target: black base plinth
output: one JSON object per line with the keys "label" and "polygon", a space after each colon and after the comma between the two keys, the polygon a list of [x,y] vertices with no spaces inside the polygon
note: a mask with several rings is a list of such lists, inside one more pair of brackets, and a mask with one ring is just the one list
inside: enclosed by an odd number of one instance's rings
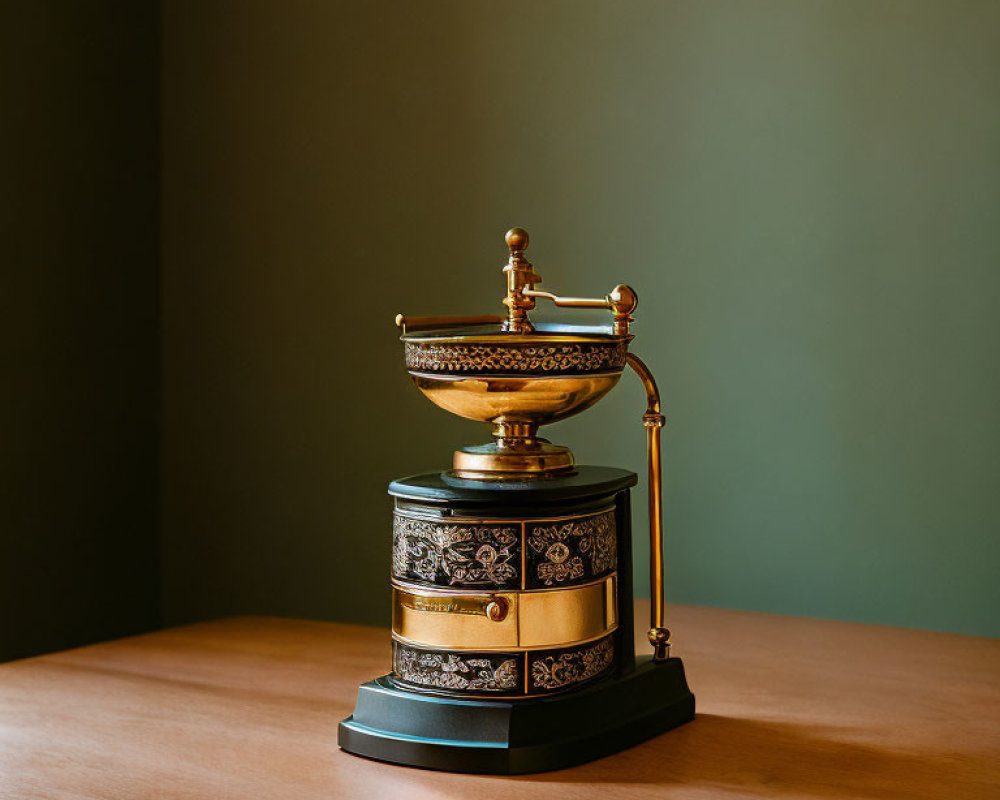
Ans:
{"label": "black base plinth", "polygon": [[397,688],[387,675],[361,685],[355,713],[339,724],[339,745],[348,752],[378,760],[417,767],[467,773],[522,774],[563,768],[599,758],[634,745],[693,719],[696,701],[687,684],[681,659],[672,658],[662,662],[641,661],[635,671],[623,677],[606,679],[588,688],[543,699],[475,701],[429,696]]}

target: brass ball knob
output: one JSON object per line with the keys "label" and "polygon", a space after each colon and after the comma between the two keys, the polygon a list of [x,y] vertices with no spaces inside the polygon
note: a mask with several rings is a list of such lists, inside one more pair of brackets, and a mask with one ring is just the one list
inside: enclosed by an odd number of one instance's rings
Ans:
{"label": "brass ball knob", "polygon": [[507,231],[505,238],[506,243],[509,249],[513,252],[519,252],[527,249],[529,242],[529,237],[528,233],[525,229],[518,227],[514,227]]}
{"label": "brass ball knob", "polygon": [[485,610],[488,618],[496,623],[502,621],[506,618],[508,611],[508,604],[505,598],[501,597],[494,597],[487,605]]}
{"label": "brass ball knob", "polygon": [[613,310],[616,315],[623,316],[631,315],[635,310],[638,304],[638,297],[636,292],[630,287],[626,285],[617,285],[607,297],[611,304]]}
{"label": "brass ball knob", "polygon": [[665,628],[654,627],[649,630],[647,634],[650,644],[656,649],[670,644],[671,632]]}

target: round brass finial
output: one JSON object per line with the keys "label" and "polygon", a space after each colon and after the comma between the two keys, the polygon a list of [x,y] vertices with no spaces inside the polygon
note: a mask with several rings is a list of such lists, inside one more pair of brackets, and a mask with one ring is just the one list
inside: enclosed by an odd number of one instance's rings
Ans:
{"label": "round brass finial", "polygon": [[630,287],[626,285],[617,285],[608,296],[608,300],[615,314],[627,316],[634,312],[638,304],[638,300],[637,293]]}
{"label": "round brass finial", "polygon": [[529,237],[528,233],[525,229],[518,227],[514,227],[507,231],[505,238],[506,243],[509,249],[513,252],[520,252],[527,249],[529,242]]}
{"label": "round brass finial", "polygon": [[648,632],[648,639],[654,650],[653,661],[661,661],[669,658],[670,646],[670,639],[671,635],[669,630],[663,627],[653,627]]}
{"label": "round brass finial", "polygon": [[648,638],[651,644],[655,646],[669,643],[671,637],[671,633],[668,629],[661,627],[655,627],[650,629],[647,633]]}

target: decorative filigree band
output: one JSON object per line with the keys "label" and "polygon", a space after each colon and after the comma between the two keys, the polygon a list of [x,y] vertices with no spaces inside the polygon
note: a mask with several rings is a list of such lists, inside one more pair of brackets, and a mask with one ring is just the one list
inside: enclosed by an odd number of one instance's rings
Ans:
{"label": "decorative filigree band", "polygon": [[420,649],[393,641],[393,672],[396,679],[415,686],[439,691],[472,694],[507,695],[523,693],[523,654],[456,653],[431,651]]}
{"label": "decorative filigree band", "polygon": [[595,642],[568,650],[557,650],[536,654],[529,654],[529,693],[559,690],[585,682],[607,671],[614,663],[614,648],[613,635]]}
{"label": "decorative filigree band", "polygon": [[567,520],[531,522],[525,523],[527,563],[526,588],[537,588],[567,586],[594,580],[615,570],[617,565],[617,535],[614,510],[610,510],[592,516]]}
{"label": "decorative filigree band", "polygon": [[[409,516],[396,510],[393,521],[392,575],[397,579],[454,588],[529,589],[556,588],[590,582],[610,574],[617,567],[617,532],[615,512],[611,510],[574,518],[556,520],[496,521],[429,520]],[[522,548],[525,554],[522,573]]]}
{"label": "decorative filigree band", "polygon": [[394,578],[444,586],[472,588],[521,588],[521,543],[522,527],[520,522],[483,523],[431,521],[408,517],[396,512],[393,519],[393,545],[392,566]]}
{"label": "decorative filigree band", "polygon": [[603,675],[613,667],[615,658],[614,633],[604,638],[578,646],[553,650],[501,653],[479,653],[436,651],[419,648],[397,641],[393,641],[393,675],[396,680],[415,688],[450,694],[504,697],[553,693],[577,686]]}
{"label": "decorative filigree band", "polygon": [[525,375],[580,374],[621,371],[625,366],[628,349],[627,341],[608,340],[577,343],[521,344],[507,342],[503,345],[412,341],[405,342],[405,357],[407,369],[412,371],[442,373],[465,373]]}

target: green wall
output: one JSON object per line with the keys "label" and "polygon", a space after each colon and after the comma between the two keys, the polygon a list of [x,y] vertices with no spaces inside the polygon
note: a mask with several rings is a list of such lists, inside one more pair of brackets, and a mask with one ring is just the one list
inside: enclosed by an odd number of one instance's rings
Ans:
{"label": "green wall", "polygon": [[[163,39],[163,602],[168,623],[245,611],[384,623],[388,616],[389,478],[446,466],[453,448],[486,439],[486,429],[444,415],[408,385],[392,320],[394,313],[496,312],[502,290],[503,230],[516,223],[532,231],[531,256],[550,291],[600,295],[620,280],[636,287],[642,297],[635,348],[655,370],[667,401],[666,506],[669,598],[674,601],[993,635],[1000,634],[998,568],[1000,345],[1000,4],[993,2],[467,2],[287,3],[178,1],[165,4]],[[632,380],[587,414],[549,429],[550,438],[572,446],[580,460],[643,469],[642,392]]]}
{"label": "green wall", "polygon": [[0,247],[2,254],[0,333],[0,661],[146,630],[159,625],[158,460],[159,419],[158,214],[159,19],[155,3],[97,2],[5,3],[0,38]]}

